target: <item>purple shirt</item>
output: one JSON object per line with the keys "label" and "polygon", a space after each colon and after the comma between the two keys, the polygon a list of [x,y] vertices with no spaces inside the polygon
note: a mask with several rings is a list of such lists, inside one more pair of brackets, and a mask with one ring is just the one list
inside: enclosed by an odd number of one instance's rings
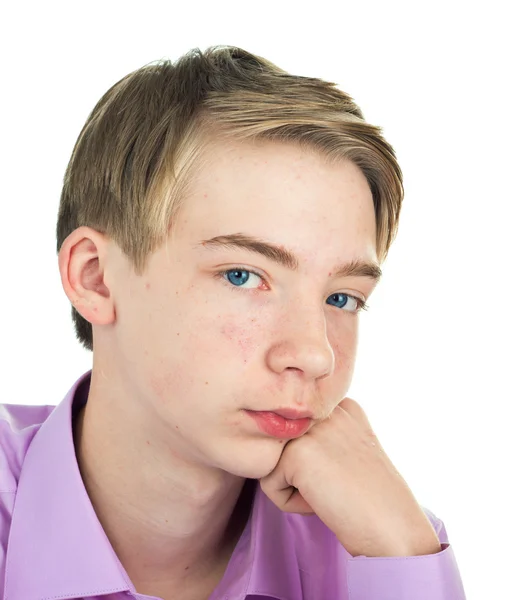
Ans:
{"label": "purple shirt", "polygon": [[[75,455],[72,418],[87,399],[91,370],[77,380],[61,403],[56,406],[0,405],[0,600],[59,600],[70,599],[121,600],[148,600],[152,597],[137,593],[113,549],[96,515],[83,483]],[[209,600],[421,600],[466,600],[456,560],[442,521],[424,508],[442,544],[442,551],[433,555],[406,557],[352,557],[317,516],[305,516],[281,512],[265,495],[257,484],[250,518],[232,556],[223,578]]]}

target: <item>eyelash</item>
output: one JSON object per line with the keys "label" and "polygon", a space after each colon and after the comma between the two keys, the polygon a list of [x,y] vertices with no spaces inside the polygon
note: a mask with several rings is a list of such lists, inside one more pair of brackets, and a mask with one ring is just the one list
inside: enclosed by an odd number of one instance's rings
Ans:
{"label": "eyelash", "polygon": [[[228,269],[220,271],[215,273],[215,277],[221,279],[222,282],[226,284],[227,287],[233,291],[236,291],[240,289],[246,289],[244,288],[240,288],[229,283],[229,282],[225,277],[226,274],[233,271],[242,271],[254,274],[264,281],[267,286],[268,284],[263,275],[257,271],[244,267],[240,265],[236,265]],[[369,307],[365,301],[358,297],[353,295],[338,292],[334,292],[346,296],[356,301],[358,306],[357,310],[352,314],[356,314],[362,310],[367,311]]]}

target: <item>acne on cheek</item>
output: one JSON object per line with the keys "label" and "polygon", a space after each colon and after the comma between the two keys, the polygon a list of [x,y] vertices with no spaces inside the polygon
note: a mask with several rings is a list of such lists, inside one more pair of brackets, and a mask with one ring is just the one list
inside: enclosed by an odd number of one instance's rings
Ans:
{"label": "acne on cheek", "polygon": [[207,377],[199,377],[195,369],[187,371],[186,365],[175,365],[170,367],[168,371],[161,373],[157,371],[150,373],[148,378],[149,390],[155,404],[161,410],[163,415],[177,415],[183,412],[183,407],[180,399],[188,398],[192,399],[201,397],[198,395],[209,391],[210,381],[207,385]]}
{"label": "acne on cheek", "polygon": [[149,382],[150,388],[157,397],[161,400],[168,399],[172,391],[176,394],[176,389],[180,387],[180,382],[178,381],[180,377],[180,370],[177,369],[171,373],[155,373],[150,376]]}
{"label": "acne on cheek", "polygon": [[[257,330],[252,330],[249,328],[229,322],[221,326],[220,333],[229,341],[238,347],[245,362],[247,362],[257,346],[256,336]],[[251,319],[251,324],[256,325],[256,319]]]}

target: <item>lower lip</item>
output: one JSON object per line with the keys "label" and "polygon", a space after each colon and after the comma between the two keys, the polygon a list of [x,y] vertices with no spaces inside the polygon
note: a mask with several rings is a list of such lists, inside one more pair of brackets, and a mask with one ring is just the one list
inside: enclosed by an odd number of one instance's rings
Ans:
{"label": "lower lip", "polygon": [[252,417],[260,429],[267,434],[280,439],[292,439],[298,437],[307,431],[311,422],[311,418],[287,419],[273,412],[255,411],[244,411],[251,417]]}

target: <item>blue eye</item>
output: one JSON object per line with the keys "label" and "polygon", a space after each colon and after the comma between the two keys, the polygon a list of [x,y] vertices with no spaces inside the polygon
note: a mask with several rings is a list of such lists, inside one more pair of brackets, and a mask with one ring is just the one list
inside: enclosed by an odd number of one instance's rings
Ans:
{"label": "blue eye", "polygon": [[[259,287],[261,281],[265,281],[261,275],[253,271],[239,267],[234,268],[218,272],[215,277],[221,277],[231,284],[231,289],[239,288],[244,289],[255,289]],[[327,299],[327,303],[345,311],[346,312],[357,313],[361,310],[367,310],[367,306],[364,300],[349,294],[339,293],[334,293]],[[256,278],[255,285],[246,285],[252,276]]]}
{"label": "blue eye", "polygon": [[[251,275],[256,277],[261,280],[261,277],[256,273],[252,271],[237,268],[224,271],[221,273],[227,281],[237,287],[241,287],[247,283]],[[259,283],[258,284],[252,287],[258,287]],[[252,286],[248,286],[249,288]]]}
{"label": "blue eye", "polygon": [[[352,309],[348,312],[357,312],[363,302],[359,298],[346,294],[339,293],[335,293],[328,298],[327,303],[337,307],[338,308],[343,308],[350,302],[352,302]],[[329,302],[330,299],[334,299],[333,302]]]}

